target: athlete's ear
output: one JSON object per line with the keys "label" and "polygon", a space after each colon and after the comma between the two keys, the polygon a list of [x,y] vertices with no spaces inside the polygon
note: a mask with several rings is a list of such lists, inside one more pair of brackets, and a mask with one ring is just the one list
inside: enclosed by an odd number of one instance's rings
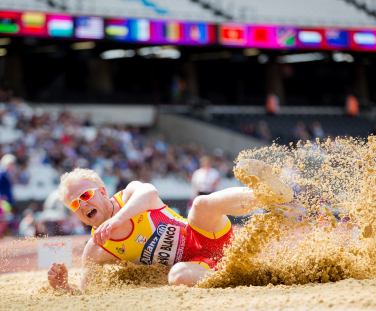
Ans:
{"label": "athlete's ear", "polygon": [[101,194],[103,195],[101,196],[108,197],[106,190],[104,187],[102,187],[99,189]]}

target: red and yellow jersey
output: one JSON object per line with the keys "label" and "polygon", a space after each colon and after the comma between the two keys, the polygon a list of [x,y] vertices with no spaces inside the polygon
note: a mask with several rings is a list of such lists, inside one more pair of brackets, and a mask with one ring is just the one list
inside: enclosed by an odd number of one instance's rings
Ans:
{"label": "red and yellow jersey", "polygon": [[[133,228],[130,234],[123,239],[119,240],[110,239],[101,247],[105,250],[121,260],[138,264],[151,264],[160,263],[171,267],[182,259],[186,241],[188,223],[186,219],[182,217],[166,206],[156,210],[149,210],[131,219]],[[122,199],[122,190],[113,196],[122,208],[125,204]],[[92,235],[96,229],[93,226]]]}

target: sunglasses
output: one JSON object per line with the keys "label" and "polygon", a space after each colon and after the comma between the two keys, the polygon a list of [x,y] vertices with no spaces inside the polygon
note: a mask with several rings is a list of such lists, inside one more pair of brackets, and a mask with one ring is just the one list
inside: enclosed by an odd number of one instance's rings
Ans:
{"label": "sunglasses", "polygon": [[100,189],[98,188],[92,188],[94,189],[89,189],[84,192],[77,198],[70,203],[69,208],[73,211],[75,211],[79,209],[80,205],[80,200],[86,202],[88,202],[94,195],[96,190]]}

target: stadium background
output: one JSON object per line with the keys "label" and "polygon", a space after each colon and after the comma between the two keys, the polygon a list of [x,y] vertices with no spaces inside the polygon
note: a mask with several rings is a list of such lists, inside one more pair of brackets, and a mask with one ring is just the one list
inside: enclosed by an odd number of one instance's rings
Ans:
{"label": "stadium background", "polygon": [[364,137],[376,131],[374,126],[376,93],[374,88],[375,82],[376,21],[373,1],[311,0],[260,1],[250,0],[222,1],[186,0],[59,0],[0,0],[0,156],[10,152],[17,156],[17,168],[14,174],[14,193],[16,201],[11,215],[2,219],[10,224],[6,235],[17,235],[17,227],[26,210],[32,210],[36,218],[40,217],[46,197],[56,189],[61,174],[77,166],[93,168],[100,174],[111,195],[132,180],[151,182],[156,186],[163,200],[184,214],[191,195],[190,177],[199,164],[198,159],[205,154],[211,155],[222,176],[220,188],[238,185],[232,174],[232,162],[240,151],[270,144],[275,138],[280,144],[341,135]]}

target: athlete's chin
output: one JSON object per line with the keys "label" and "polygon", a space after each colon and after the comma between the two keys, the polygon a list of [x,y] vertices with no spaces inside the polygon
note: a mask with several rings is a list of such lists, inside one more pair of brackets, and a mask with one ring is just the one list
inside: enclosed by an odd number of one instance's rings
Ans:
{"label": "athlete's chin", "polygon": [[96,228],[100,226],[105,220],[102,214],[101,216],[100,213],[96,213],[96,215],[90,218],[88,217],[86,217],[86,219],[85,223],[90,226],[96,227]]}

